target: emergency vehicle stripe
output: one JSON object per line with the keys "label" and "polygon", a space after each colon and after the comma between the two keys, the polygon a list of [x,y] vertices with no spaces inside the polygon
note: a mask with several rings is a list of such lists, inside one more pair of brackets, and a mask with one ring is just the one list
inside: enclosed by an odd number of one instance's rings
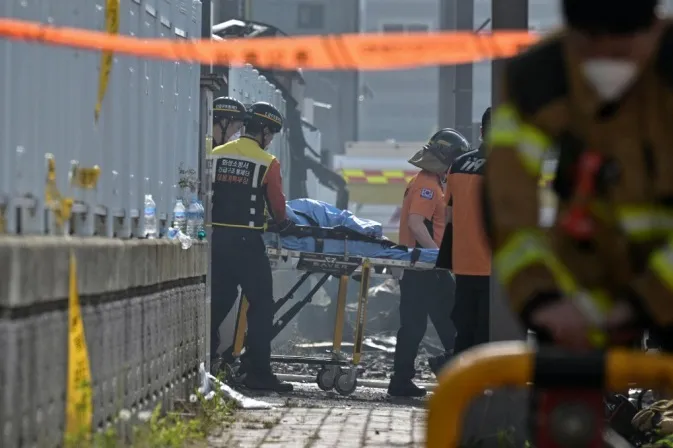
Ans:
{"label": "emergency vehicle stripe", "polygon": [[535,177],[539,176],[542,168],[542,163],[545,153],[550,147],[552,143],[549,137],[538,129],[526,123],[521,121],[518,113],[515,108],[508,104],[504,104],[498,108],[494,114],[489,140],[490,145],[495,146],[511,147],[515,148],[526,170]]}
{"label": "emergency vehicle stripe", "polygon": [[418,171],[388,170],[373,170],[351,169],[346,169],[341,172],[343,178],[350,184],[373,184],[377,185],[392,184],[407,184]]}
{"label": "emergency vehicle stripe", "polygon": [[662,209],[658,207],[638,206],[620,206],[618,210],[619,221],[622,228],[631,240],[644,241],[664,237],[673,231],[673,214],[667,210]]}

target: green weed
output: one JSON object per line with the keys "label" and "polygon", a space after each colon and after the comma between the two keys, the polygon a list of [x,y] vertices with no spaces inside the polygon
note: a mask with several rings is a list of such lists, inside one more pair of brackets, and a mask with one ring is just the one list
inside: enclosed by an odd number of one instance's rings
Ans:
{"label": "green weed", "polygon": [[66,438],[65,448],[195,448],[207,446],[206,438],[220,427],[231,425],[234,420],[236,406],[234,402],[228,401],[217,395],[210,400],[206,400],[203,396],[197,395],[195,400],[191,402],[179,402],[172,411],[164,412],[159,404],[152,412],[148,420],[132,427],[129,435],[125,436],[119,433],[117,429],[113,427],[91,434],[79,433]]}

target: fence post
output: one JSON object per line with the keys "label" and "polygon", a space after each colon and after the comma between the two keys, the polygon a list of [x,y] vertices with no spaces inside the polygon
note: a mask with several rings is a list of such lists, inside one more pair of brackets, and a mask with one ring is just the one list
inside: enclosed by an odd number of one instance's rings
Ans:
{"label": "fence post", "polygon": [[[201,74],[200,83],[200,104],[199,108],[200,128],[199,173],[199,196],[206,211],[205,218],[207,240],[211,245],[212,237],[211,201],[212,193],[212,161],[210,154],[212,147],[212,111],[213,93],[222,89],[225,83],[225,77],[214,73]],[[206,368],[210,370],[210,341],[211,275],[212,270],[211,259],[211,252],[209,249],[207,258],[208,262],[208,270],[206,282],[206,332],[205,337],[206,355]]]}

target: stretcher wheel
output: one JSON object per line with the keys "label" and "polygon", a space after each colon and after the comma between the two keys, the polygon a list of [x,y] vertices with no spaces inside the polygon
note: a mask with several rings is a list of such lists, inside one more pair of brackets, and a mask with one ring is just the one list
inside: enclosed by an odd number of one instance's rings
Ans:
{"label": "stretcher wheel", "polygon": [[319,388],[324,391],[330,391],[334,388],[336,381],[336,377],[340,372],[340,370],[333,367],[323,367],[318,371],[317,378],[317,383]]}
{"label": "stretcher wheel", "polygon": [[355,390],[357,386],[357,378],[351,375],[349,371],[340,371],[335,379],[334,385],[334,389],[341,395],[346,396],[352,394]]}

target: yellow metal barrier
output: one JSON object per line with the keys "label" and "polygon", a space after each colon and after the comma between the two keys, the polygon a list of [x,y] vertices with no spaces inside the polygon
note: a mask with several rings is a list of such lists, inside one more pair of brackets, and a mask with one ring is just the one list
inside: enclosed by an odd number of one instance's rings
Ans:
{"label": "yellow metal barrier", "polygon": [[[488,344],[469,350],[456,359],[441,373],[438,386],[430,401],[427,423],[426,443],[428,448],[458,448],[461,436],[462,417],[469,403],[485,390],[511,386],[523,388],[530,384],[533,378],[536,353],[532,347],[524,342],[504,342]],[[673,356],[647,354],[643,352],[620,349],[612,349],[605,355],[605,385],[608,390],[622,390],[635,386],[651,389],[669,388],[673,386]]]}

